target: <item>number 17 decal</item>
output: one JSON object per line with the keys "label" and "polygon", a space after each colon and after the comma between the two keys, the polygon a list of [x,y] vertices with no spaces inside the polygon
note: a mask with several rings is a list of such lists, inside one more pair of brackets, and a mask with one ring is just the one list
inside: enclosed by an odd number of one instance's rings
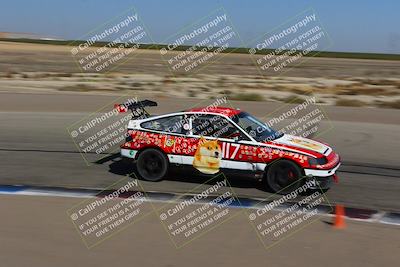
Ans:
{"label": "number 17 decal", "polygon": [[[240,147],[240,144],[232,143],[227,143],[223,142],[222,145],[222,154],[223,158],[230,159],[234,159],[238,152]],[[235,149],[231,149],[232,146]],[[232,152],[230,151],[233,150]]]}

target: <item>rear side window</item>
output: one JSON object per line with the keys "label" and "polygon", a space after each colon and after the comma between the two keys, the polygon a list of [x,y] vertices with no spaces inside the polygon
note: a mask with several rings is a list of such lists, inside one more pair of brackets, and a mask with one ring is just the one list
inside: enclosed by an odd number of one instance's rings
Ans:
{"label": "rear side window", "polygon": [[177,116],[165,117],[164,118],[156,119],[145,122],[144,121],[141,125],[142,128],[150,130],[172,133],[184,134],[186,132],[183,128],[183,124],[185,124],[184,116],[180,115]]}

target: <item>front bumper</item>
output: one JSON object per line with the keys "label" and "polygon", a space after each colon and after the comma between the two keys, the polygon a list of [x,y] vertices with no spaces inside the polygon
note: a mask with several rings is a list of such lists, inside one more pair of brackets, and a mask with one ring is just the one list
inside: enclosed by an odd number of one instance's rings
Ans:
{"label": "front bumper", "polygon": [[334,179],[334,176],[338,168],[340,167],[341,163],[339,162],[334,168],[325,170],[313,169],[304,169],[307,179],[312,180],[315,182],[315,186],[314,186],[309,189],[329,189]]}
{"label": "front bumper", "polygon": [[334,168],[326,170],[312,169],[304,169],[305,174],[306,176],[319,177],[328,177],[334,175],[337,169],[340,167],[341,163],[338,163]]}

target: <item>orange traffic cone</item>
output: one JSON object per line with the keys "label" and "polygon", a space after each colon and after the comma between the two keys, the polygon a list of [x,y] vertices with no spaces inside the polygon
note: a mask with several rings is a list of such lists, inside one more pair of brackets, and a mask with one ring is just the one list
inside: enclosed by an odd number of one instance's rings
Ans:
{"label": "orange traffic cone", "polygon": [[343,229],[346,227],[345,220],[345,210],[343,205],[341,205],[337,204],[335,210],[335,217],[334,228],[339,229]]}

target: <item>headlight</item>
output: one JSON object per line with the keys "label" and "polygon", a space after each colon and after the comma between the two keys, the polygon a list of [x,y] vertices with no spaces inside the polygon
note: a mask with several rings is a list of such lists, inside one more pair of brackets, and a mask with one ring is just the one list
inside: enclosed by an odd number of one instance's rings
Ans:
{"label": "headlight", "polygon": [[311,165],[323,165],[327,163],[327,161],[325,157],[321,157],[323,158],[309,158],[308,163]]}

